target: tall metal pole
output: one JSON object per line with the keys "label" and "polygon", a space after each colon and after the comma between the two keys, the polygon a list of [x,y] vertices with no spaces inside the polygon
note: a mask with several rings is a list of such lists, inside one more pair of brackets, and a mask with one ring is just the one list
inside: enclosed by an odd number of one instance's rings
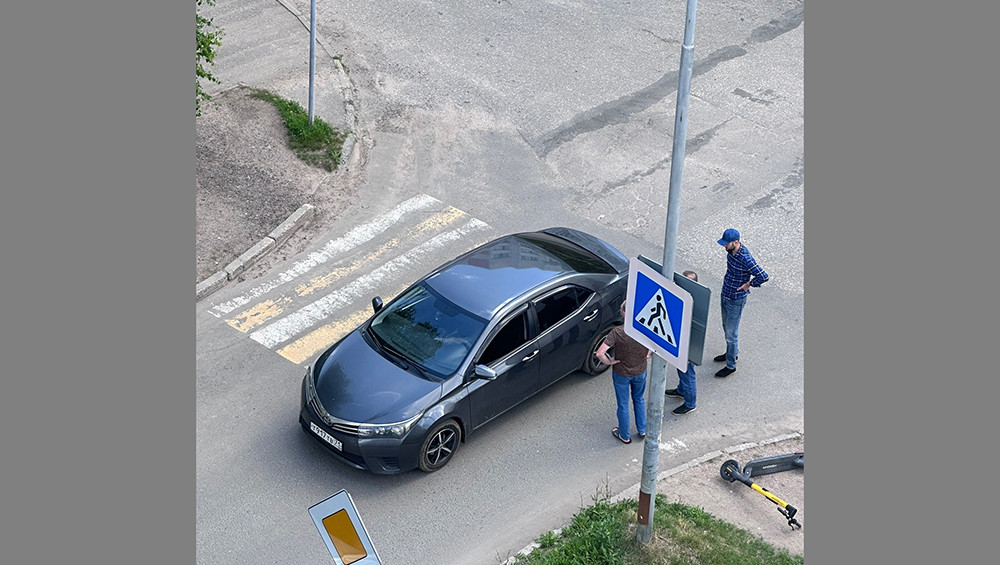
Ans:
{"label": "tall metal pole", "polygon": [[[681,54],[671,166],[662,268],[662,273],[669,281],[673,279],[677,235],[679,222],[680,195],[687,130],[687,117],[693,61],[693,41],[697,0],[687,0],[687,12],[684,37]],[[650,373],[650,387],[647,403],[647,435],[645,440],[639,498],[637,540],[643,543],[651,541],[659,457],[659,450],[666,380],[667,362],[655,354],[652,359]]]}
{"label": "tall metal pole", "polygon": [[308,116],[310,128],[313,124],[314,116],[314,86],[315,64],[316,25],[316,0],[311,0],[310,13],[310,47],[309,70]]}

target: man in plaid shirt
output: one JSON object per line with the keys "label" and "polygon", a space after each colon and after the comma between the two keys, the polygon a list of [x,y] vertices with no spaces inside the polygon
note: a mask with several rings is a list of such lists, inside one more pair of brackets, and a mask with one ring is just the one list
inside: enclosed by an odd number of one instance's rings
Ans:
{"label": "man in plaid shirt", "polygon": [[718,242],[727,252],[727,271],[724,278],[721,298],[722,323],[727,346],[726,352],[715,357],[714,362],[726,362],[725,366],[714,375],[721,378],[727,377],[736,371],[736,362],[738,358],[738,329],[742,313],[750,287],[758,287],[769,279],[768,274],[757,263],[746,247],[741,244],[739,231],[729,227]]}

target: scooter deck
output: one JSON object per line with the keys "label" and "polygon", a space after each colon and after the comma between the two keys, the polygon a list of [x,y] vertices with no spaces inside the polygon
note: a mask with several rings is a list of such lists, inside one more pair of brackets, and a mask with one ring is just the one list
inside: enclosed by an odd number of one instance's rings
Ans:
{"label": "scooter deck", "polygon": [[788,454],[778,455],[755,459],[746,463],[743,469],[743,475],[747,477],[753,477],[781,472],[797,468],[804,469],[804,452],[797,452]]}

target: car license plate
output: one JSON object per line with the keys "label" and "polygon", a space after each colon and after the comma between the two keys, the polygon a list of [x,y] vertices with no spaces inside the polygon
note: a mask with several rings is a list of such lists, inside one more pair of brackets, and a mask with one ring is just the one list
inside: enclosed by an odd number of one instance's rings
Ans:
{"label": "car license plate", "polygon": [[341,442],[322,429],[314,423],[310,421],[310,430],[338,450],[342,451],[343,447],[342,442]]}

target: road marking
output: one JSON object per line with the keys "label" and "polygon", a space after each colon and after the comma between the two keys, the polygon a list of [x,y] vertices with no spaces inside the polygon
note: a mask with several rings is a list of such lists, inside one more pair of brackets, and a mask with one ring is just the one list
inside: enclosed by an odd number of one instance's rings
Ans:
{"label": "road marking", "polygon": [[358,278],[342,288],[327,295],[270,325],[251,333],[250,338],[265,346],[272,349],[332,315],[336,310],[365,295],[383,279],[404,267],[416,262],[424,255],[477,231],[489,228],[488,224],[473,218],[463,226],[454,230],[440,234],[413,249],[405,255],[395,258],[369,273]]}
{"label": "road marking", "polygon": [[[301,338],[278,350],[277,353],[296,364],[301,364],[315,354],[323,350],[345,336],[364,322],[372,314],[372,310],[363,310],[335,322],[325,325]],[[405,286],[392,295],[394,296],[405,289]]]}
{"label": "road marking", "polygon": [[294,280],[334,257],[370,240],[386,230],[401,219],[406,214],[436,205],[440,205],[441,201],[425,194],[421,194],[400,204],[388,212],[375,218],[371,221],[354,228],[342,237],[330,241],[319,251],[311,253],[303,260],[297,262],[289,269],[281,273],[275,278],[258,285],[246,293],[230,300],[214,306],[209,312],[217,317],[227,314],[281,285]]}
{"label": "road marking", "polygon": [[315,278],[306,283],[296,287],[295,292],[300,296],[306,296],[324,288],[336,281],[354,272],[363,264],[377,260],[382,255],[398,246],[401,241],[410,241],[416,239],[424,233],[442,230],[467,214],[459,209],[449,206],[446,210],[434,215],[407,231],[404,235],[390,239],[369,256],[362,259],[347,267],[336,269],[327,274]]}
{"label": "road marking", "polygon": [[[439,231],[463,217],[467,217],[467,213],[450,206],[445,210],[434,215],[408,230],[404,235],[390,239],[371,254],[356,261],[352,264],[334,269],[295,288],[295,293],[300,297],[308,296],[358,271],[362,266],[370,264],[399,245],[401,241],[407,241],[417,239],[426,232]],[[285,295],[256,305],[225,321],[234,328],[245,333],[278,316],[284,309],[280,307],[293,301],[293,297]]]}
{"label": "road marking", "polygon": [[[367,310],[362,310],[345,318],[323,326],[277,351],[276,352],[295,364],[302,364],[310,358],[336,342],[365,322],[372,313]],[[385,303],[389,303],[392,299],[406,289],[409,285],[401,287],[394,292],[382,297]],[[481,240],[470,248],[475,248],[486,242]]]}
{"label": "road marking", "polygon": [[672,438],[668,441],[662,442],[659,445],[659,450],[664,451],[673,452],[679,449],[688,450],[687,446],[680,440],[676,438]]}
{"label": "road marking", "polygon": [[268,300],[262,302],[232,318],[225,320],[228,324],[239,331],[245,333],[269,320],[278,317],[283,311],[283,305],[292,302],[292,298],[283,296],[276,299]]}

